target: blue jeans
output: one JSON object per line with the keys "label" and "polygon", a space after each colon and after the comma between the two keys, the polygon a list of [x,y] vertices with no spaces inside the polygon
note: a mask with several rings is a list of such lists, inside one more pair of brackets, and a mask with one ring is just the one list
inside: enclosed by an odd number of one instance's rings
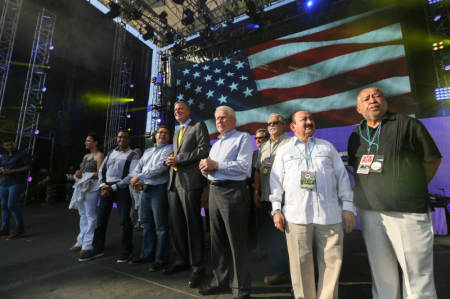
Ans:
{"label": "blue jeans", "polygon": [[2,207],[2,228],[7,229],[9,228],[9,222],[10,214],[12,214],[14,218],[16,223],[16,227],[24,227],[23,217],[19,201],[20,201],[20,197],[21,193],[25,190],[25,184],[14,184],[9,186],[0,186],[0,195]]}
{"label": "blue jeans", "polygon": [[146,258],[151,257],[154,253],[155,257],[155,262],[164,262],[164,251],[167,245],[168,227],[168,221],[167,217],[168,209],[166,188],[167,184],[161,184],[159,185],[146,185],[144,191],[141,201],[141,223],[143,226],[143,234],[141,252],[140,258]]}

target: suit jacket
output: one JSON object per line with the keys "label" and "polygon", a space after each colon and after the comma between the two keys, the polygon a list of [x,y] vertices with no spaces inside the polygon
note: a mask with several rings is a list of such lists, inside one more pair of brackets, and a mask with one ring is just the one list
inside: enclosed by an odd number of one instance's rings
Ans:
{"label": "suit jacket", "polygon": [[206,126],[203,121],[198,122],[191,120],[189,124],[184,129],[183,136],[179,147],[178,142],[179,130],[173,135],[174,155],[180,157],[176,168],[178,169],[177,174],[178,180],[173,180],[175,170],[171,166],[170,170],[170,175],[168,187],[170,189],[174,183],[176,188],[182,188],[188,191],[191,190],[203,188],[206,183],[206,178],[201,173],[199,166],[200,160],[208,157],[210,149],[210,143],[209,134]]}

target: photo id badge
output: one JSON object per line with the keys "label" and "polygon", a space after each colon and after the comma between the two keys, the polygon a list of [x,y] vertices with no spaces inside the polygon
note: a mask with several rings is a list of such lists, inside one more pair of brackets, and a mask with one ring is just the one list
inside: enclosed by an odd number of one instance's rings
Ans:
{"label": "photo id badge", "polygon": [[370,167],[370,173],[382,173],[383,168],[384,156],[382,155],[375,155],[375,156],[372,163]]}
{"label": "photo id badge", "polygon": [[311,190],[315,189],[315,185],[316,181],[315,172],[311,171],[301,171],[301,188],[304,189]]}
{"label": "photo id badge", "polygon": [[357,170],[357,174],[369,174],[371,168],[370,168],[373,161],[375,155],[371,154],[373,155],[363,155],[360,162]]}

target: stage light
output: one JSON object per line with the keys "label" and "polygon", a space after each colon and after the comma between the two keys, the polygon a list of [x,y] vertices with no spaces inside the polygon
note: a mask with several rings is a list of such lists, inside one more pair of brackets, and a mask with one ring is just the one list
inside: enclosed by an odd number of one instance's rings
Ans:
{"label": "stage light", "polygon": [[434,20],[435,22],[441,19],[441,15],[437,15],[433,18],[433,22]]}
{"label": "stage light", "polygon": [[49,48],[49,50],[54,50],[54,46],[52,45],[50,45]]}
{"label": "stage light", "polygon": [[261,27],[257,24],[251,24],[250,27],[251,29],[255,30],[260,28]]}
{"label": "stage light", "polygon": [[159,124],[161,123],[161,119],[159,117],[157,120],[158,125]]}
{"label": "stage light", "polygon": [[128,120],[129,119],[131,118],[131,114],[127,114],[126,116]]}
{"label": "stage light", "polygon": [[194,12],[191,10],[187,8],[186,7],[183,11],[183,15],[187,16],[181,20],[181,23],[186,26],[194,23]]}
{"label": "stage light", "polygon": [[441,1],[443,0],[428,0],[428,4],[433,4]]}
{"label": "stage light", "polygon": [[114,2],[109,2],[110,10],[106,15],[111,18],[113,19],[119,16],[120,16],[121,9],[120,5]]}
{"label": "stage light", "polygon": [[33,179],[30,175],[27,179],[27,182],[32,182]]}
{"label": "stage light", "polygon": [[38,135],[40,132],[37,128],[34,132],[35,135]]}
{"label": "stage light", "polygon": [[134,84],[132,82],[129,86],[130,88],[134,88]]}
{"label": "stage light", "polygon": [[129,128],[126,130],[130,132],[131,130],[131,128]]}
{"label": "stage light", "polygon": [[311,0],[307,2],[306,5],[308,7],[312,7],[313,3],[313,1]]}
{"label": "stage light", "polygon": [[43,87],[42,90],[42,92],[46,92],[47,88],[45,87]]}
{"label": "stage light", "polygon": [[158,95],[161,95],[162,93],[160,89],[158,92]]}
{"label": "stage light", "polygon": [[448,204],[447,206],[447,210],[450,214],[450,204]]}
{"label": "stage light", "polygon": [[450,87],[446,87],[442,88],[436,88],[435,91],[435,96],[436,100],[440,101],[445,100],[446,100],[450,99]]}
{"label": "stage light", "polygon": [[449,71],[450,69],[450,65],[446,65],[444,68],[445,71]]}

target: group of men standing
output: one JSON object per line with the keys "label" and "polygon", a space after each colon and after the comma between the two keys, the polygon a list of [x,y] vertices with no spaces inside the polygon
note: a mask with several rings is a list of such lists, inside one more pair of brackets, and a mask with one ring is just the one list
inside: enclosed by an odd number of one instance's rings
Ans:
{"label": "group of men standing", "polygon": [[[248,239],[249,217],[252,196],[256,205],[262,209],[263,225],[258,229],[263,230],[269,263],[269,274],[264,278],[267,283],[284,280],[290,276],[295,298],[316,299],[337,298],[339,276],[342,263],[344,231],[351,232],[356,224],[356,211],[353,198],[359,211],[373,278],[372,292],[374,298],[392,299],[407,298],[437,298],[433,278],[433,234],[427,194],[427,185],[436,172],[441,160],[439,151],[424,126],[413,118],[388,112],[388,104],[381,91],[376,88],[366,88],[357,95],[357,110],[364,118],[351,135],[348,144],[349,158],[356,184],[353,191],[347,171],[337,151],[329,141],[314,137],[315,123],[309,111],[299,110],[291,115],[289,126],[295,136],[284,135],[285,119],[279,114],[271,114],[267,124],[270,137],[254,156],[253,140],[248,133],[236,131],[236,112],[228,106],[217,106],[215,113],[216,128],[219,134],[216,142],[211,146],[208,131],[204,122],[191,120],[189,107],[183,102],[176,102],[174,108],[175,117],[180,126],[173,136],[173,154],[167,156],[164,163],[169,169],[168,198],[171,251],[171,263],[162,270],[168,274],[191,268],[191,274],[188,285],[197,289],[205,279],[205,252],[200,200],[203,189],[209,181],[209,214],[211,238],[211,265],[213,275],[206,288],[198,290],[203,296],[231,292],[235,298],[249,298],[251,289],[251,281],[247,256],[249,248]],[[103,175],[114,184],[105,183],[101,193],[121,191],[122,173],[113,178],[107,170]],[[127,252],[131,250],[128,231],[132,226],[124,219],[124,247]],[[316,251],[318,270],[318,282],[316,287],[314,271],[313,247]],[[256,168],[252,195],[248,182],[252,172],[252,165]],[[257,143],[266,136],[257,131]],[[400,282],[397,263],[402,271],[402,289]]]}

